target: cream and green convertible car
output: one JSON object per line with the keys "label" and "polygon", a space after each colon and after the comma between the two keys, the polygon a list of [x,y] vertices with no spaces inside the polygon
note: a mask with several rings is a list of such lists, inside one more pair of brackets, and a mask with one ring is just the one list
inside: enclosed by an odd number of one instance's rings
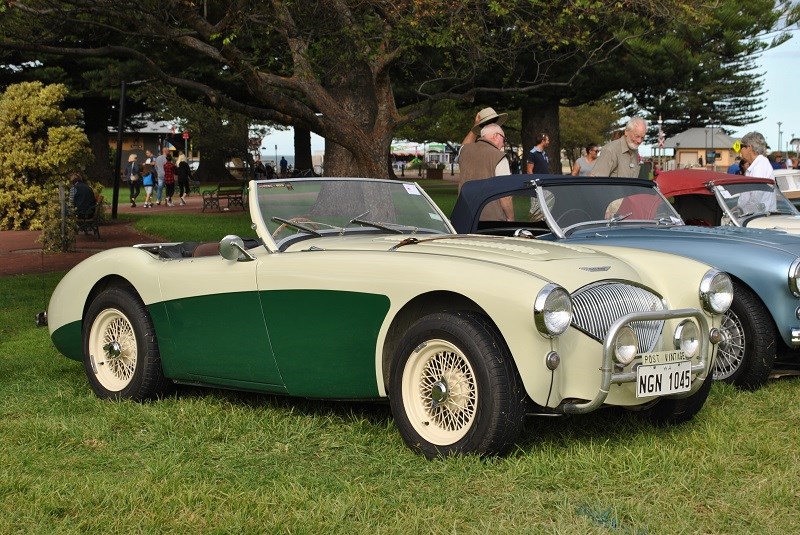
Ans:
{"label": "cream and green convertible car", "polygon": [[495,236],[459,235],[428,195],[414,182],[348,178],[313,178],[250,182],[247,193],[254,237],[225,236],[219,242],[144,244],[97,253],[67,273],[52,295],[46,316],[52,340],[61,353],[82,363],[92,389],[102,398],[144,400],[164,396],[181,383],[313,398],[352,399],[388,399],[398,428],[407,445],[429,457],[461,453],[502,454],[516,443],[526,414],[584,414],[606,406],[624,407],[658,423],[678,423],[692,418],[707,400],[720,318],[732,301],[730,277],[699,262],[668,254],[613,247],[586,247]]}

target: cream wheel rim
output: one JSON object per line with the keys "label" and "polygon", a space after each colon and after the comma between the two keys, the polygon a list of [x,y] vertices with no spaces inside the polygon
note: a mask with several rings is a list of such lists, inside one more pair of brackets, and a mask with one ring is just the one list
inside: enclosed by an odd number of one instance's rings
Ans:
{"label": "cream wheel rim", "polygon": [[89,355],[92,369],[99,383],[106,389],[110,391],[120,391],[130,384],[136,368],[137,356],[137,346],[133,326],[125,315],[117,309],[105,309],[94,319],[89,336]]}
{"label": "cream wheel rim", "polygon": [[402,394],[407,414],[414,429],[425,440],[436,445],[450,445],[463,438],[471,428],[477,414],[478,392],[474,370],[462,351],[452,343],[439,339],[433,339],[417,347],[409,358],[404,370],[402,380]]}

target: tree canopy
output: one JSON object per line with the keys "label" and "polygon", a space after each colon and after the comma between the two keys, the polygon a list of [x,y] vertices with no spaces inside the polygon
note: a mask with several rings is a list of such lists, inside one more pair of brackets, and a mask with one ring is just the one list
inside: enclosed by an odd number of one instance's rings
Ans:
{"label": "tree canopy", "polygon": [[[547,98],[551,101],[589,101],[625,84],[635,92],[655,69],[638,68],[636,42],[646,43],[659,30],[691,32],[706,25],[719,3],[712,5],[696,0],[622,0],[610,3],[598,0],[555,3],[542,0],[507,0],[503,2],[465,2],[461,0],[234,0],[117,0],[30,0],[10,2],[0,16],[0,47],[37,54],[54,54],[136,65],[134,73],[119,73],[171,86],[186,95],[201,95],[209,105],[223,107],[257,121],[270,121],[312,131],[326,138],[326,174],[335,175],[385,176],[390,143],[396,128],[430,112],[432,103],[447,99],[466,103],[487,98],[507,99],[508,107],[522,107],[528,98]],[[772,14],[790,3],[781,1],[772,9],[756,2]],[[522,136],[526,136],[526,116],[523,112]]]}

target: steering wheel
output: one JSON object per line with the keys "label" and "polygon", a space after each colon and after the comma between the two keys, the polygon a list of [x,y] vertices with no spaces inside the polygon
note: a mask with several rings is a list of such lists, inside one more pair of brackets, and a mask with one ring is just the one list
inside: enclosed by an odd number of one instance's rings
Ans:
{"label": "steering wheel", "polygon": [[[562,227],[568,226],[573,223],[578,222],[582,220],[591,220],[591,216],[585,210],[577,208],[573,208],[568,210],[567,210],[556,219],[557,224]],[[574,221],[570,221],[568,216],[573,215]],[[566,224],[561,222],[566,219]]]}
{"label": "steering wheel", "polygon": [[741,206],[738,205],[731,207],[730,211],[732,215],[738,218],[743,216],[744,215],[744,211]]}

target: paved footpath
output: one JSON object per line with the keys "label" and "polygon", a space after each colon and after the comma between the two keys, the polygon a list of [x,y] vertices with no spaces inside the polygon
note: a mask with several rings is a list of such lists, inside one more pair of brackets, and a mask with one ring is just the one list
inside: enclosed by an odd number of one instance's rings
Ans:
{"label": "paved footpath", "polygon": [[[135,244],[162,241],[160,238],[143,234],[135,230],[130,222],[118,220],[111,220],[111,206],[106,206],[106,221],[100,228],[100,241],[92,235],[79,234],[76,240],[76,251],[67,253],[43,253],[41,244],[36,241],[40,235],[40,231],[0,231],[0,276],[42,273],[68,270],[84,259],[100,251],[115,247],[130,246]],[[118,205],[118,214],[131,213],[144,214],[168,211],[201,213],[202,201],[200,196],[195,194],[187,198],[187,205],[168,207],[163,205],[145,209],[140,202],[135,209],[128,203]],[[215,209],[204,213],[218,213]]]}

